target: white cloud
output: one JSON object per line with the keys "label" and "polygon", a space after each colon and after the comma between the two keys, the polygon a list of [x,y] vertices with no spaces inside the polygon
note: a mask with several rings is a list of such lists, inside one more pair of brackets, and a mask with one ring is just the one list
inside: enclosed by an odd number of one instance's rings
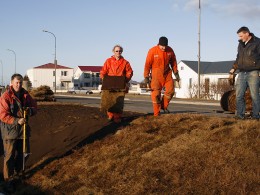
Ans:
{"label": "white cloud", "polygon": [[[188,10],[194,10],[199,8],[199,0],[172,0],[173,8],[180,8],[187,11]],[[213,0],[201,0],[200,2],[201,6],[203,6],[204,7],[209,5]]]}
{"label": "white cloud", "polygon": [[[202,10],[209,10],[218,14],[225,16],[232,17],[243,18],[247,20],[259,20],[260,18],[260,1],[258,0],[228,0],[200,0]],[[199,6],[199,0],[172,0],[173,6],[174,4],[173,8],[178,8],[182,9],[186,11],[191,10],[197,10]]]}
{"label": "white cloud", "polygon": [[254,19],[252,20],[260,19],[260,4],[259,0],[246,0],[248,1],[240,0],[230,0],[229,3],[222,3],[214,4],[216,5],[209,7],[218,13],[228,15],[228,16],[241,17],[245,19]]}

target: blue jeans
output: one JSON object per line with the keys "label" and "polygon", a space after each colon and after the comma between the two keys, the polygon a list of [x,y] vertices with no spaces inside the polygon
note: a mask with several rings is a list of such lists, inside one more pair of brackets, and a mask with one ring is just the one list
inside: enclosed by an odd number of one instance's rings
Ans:
{"label": "blue jeans", "polygon": [[260,100],[259,91],[260,83],[259,70],[254,70],[256,71],[244,72],[239,72],[238,77],[236,81],[236,105],[237,111],[236,115],[241,118],[244,118],[245,116],[245,101],[244,96],[247,88],[249,88],[251,97],[252,99],[252,105],[253,109],[252,110],[253,114],[252,117],[255,118],[259,119],[260,105]]}

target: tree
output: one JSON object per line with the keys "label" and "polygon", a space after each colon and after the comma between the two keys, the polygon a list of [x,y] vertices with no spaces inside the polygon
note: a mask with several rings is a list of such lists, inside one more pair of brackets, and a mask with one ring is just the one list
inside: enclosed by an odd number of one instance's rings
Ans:
{"label": "tree", "polygon": [[27,82],[28,91],[29,90],[33,89],[32,88],[32,84],[28,76],[29,75],[25,75],[23,79],[23,81]]}

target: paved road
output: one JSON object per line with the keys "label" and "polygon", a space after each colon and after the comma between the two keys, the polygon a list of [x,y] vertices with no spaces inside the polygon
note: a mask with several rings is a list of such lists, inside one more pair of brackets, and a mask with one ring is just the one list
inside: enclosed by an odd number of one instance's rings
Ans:
{"label": "paved road", "polygon": [[[227,117],[231,117],[234,115],[232,114],[227,112],[223,112],[223,111],[219,103],[220,102],[198,101],[174,99],[170,102],[169,109],[172,113],[198,113],[203,114],[223,116]],[[152,104],[149,96],[144,97],[136,96],[126,96],[125,99],[124,111],[129,111],[145,113],[151,113],[153,112],[152,108]],[[58,102],[65,102],[78,103],[94,107],[100,107],[100,96],[84,95],[86,96],[68,95],[55,95],[56,98]]]}

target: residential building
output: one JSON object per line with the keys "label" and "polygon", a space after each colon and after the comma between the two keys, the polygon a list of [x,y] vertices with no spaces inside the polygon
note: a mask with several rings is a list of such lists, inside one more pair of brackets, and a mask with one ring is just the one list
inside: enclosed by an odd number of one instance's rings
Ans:
{"label": "residential building", "polygon": [[73,78],[74,85],[75,89],[76,87],[81,88],[88,88],[97,89],[101,82],[100,75],[100,71],[102,68],[102,66],[78,66],[75,70]]}
{"label": "residential building", "polygon": [[[219,85],[220,86],[228,85],[229,72],[233,65],[234,61],[220,61],[218,62],[200,62],[200,81],[201,97],[209,99],[214,99],[219,100],[222,94],[221,94]],[[175,97],[180,98],[192,98],[197,96],[198,88],[198,61],[191,61],[183,60],[178,63],[178,67],[179,73],[181,80],[179,84],[175,82]]]}
{"label": "residential building", "polygon": [[[53,90],[55,87],[55,64],[51,63],[50,63],[35,67],[31,69],[27,70],[27,74],[32,84],[32,88],[36,88],[42,85],[46,85],[50,87]],[[68,67],[60,65],[56,65],[56,89],[59,90],[66,90],[72,87],[73,87],[73,68]]]}

